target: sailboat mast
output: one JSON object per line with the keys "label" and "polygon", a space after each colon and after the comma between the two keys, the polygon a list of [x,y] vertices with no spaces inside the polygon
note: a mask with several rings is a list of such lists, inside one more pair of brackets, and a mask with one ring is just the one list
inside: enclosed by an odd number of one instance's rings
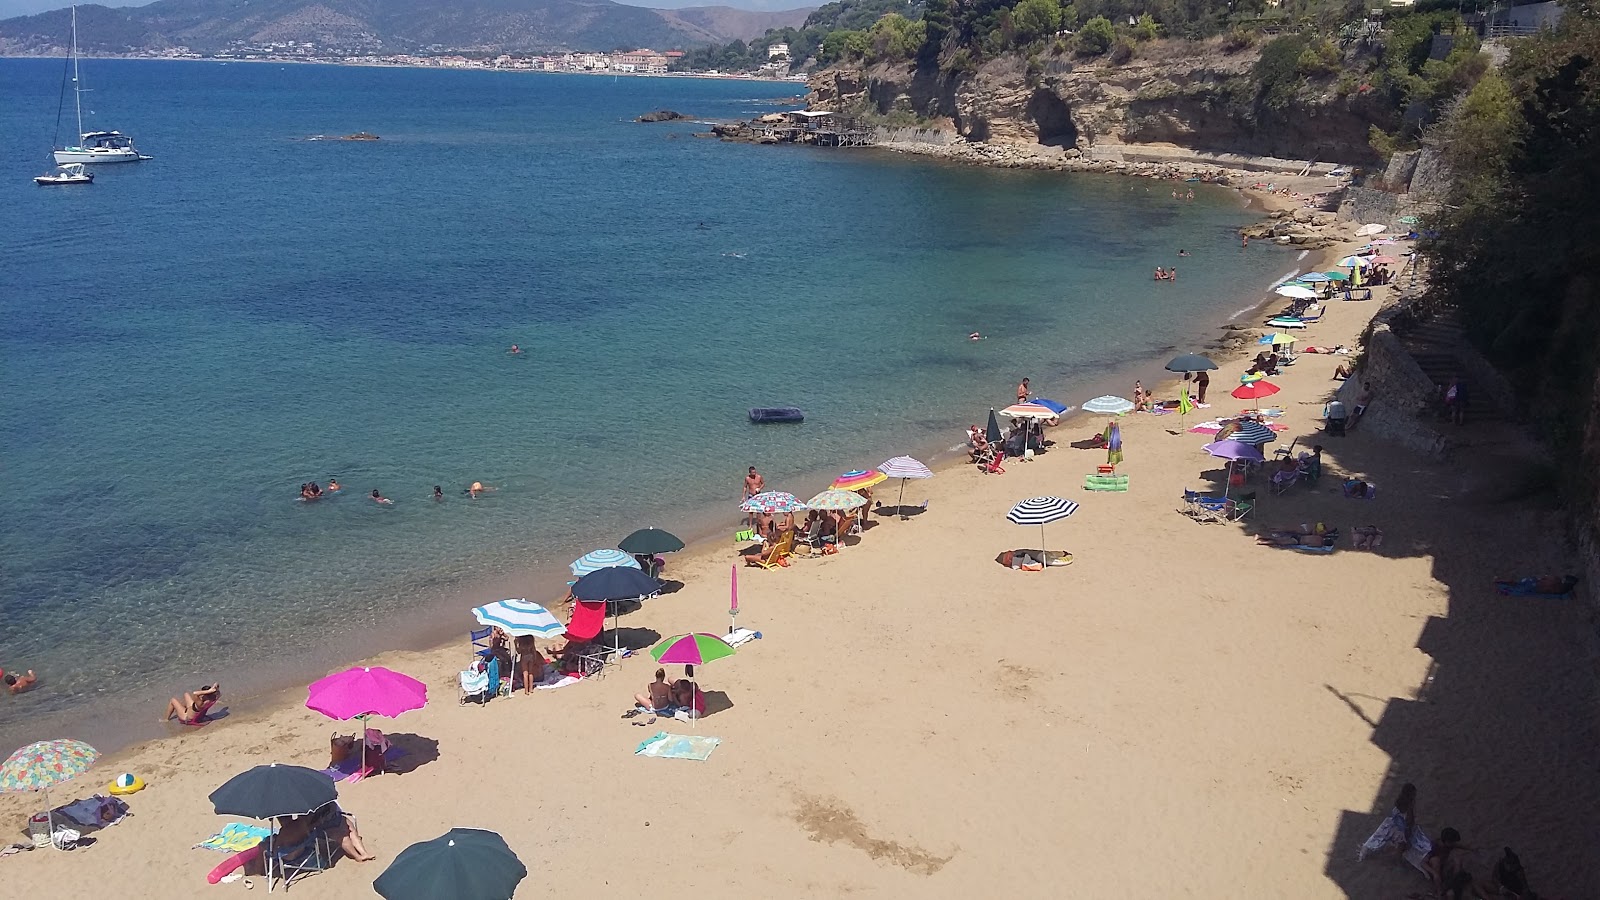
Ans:
{"label": "sailboat mast", "polygon": [[76,9],[75,4],[72,8],[72,41],[71,50],[73,65],[73,81],[79,142],[81,143],[82,137],[81,87],[79,77],[79,60],[76,24]]}

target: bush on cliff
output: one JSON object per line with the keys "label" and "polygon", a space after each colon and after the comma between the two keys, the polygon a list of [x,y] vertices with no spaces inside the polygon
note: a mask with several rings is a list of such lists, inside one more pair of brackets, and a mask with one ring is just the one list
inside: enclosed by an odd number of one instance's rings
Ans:
{"label": "bush on cliff", "polygon": [[1086,22],[1076,36],[1079,52],[1091,56],[1103,55],[1111,49],[1116,37],[1115,29],[1110,20],[1102,16],[1096,16]]}
{"label": "bush on cliff", "polygon": [[1030,43],[1052,37],[1061,26],[1061,7],[1057,0],[1019,0],[1012,12],[1013,23],[1019,42]]}

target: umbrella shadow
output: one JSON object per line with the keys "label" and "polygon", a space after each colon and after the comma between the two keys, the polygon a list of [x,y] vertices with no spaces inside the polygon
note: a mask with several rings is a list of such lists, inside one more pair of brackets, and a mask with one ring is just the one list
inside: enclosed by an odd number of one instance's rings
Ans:
{"label": "umbrella shadow", "polygon": [[662,595],[669,595],[679,591],[685,586],[682,581],[667,579],[661,579],[660,582],[661,587],[659,593]]}
{"label": "umbrella shadow", "polygon": [[1092,439],[1085,439],[1071,442],[1067,445],[1073,449],[1086,450],[1103,450],[1107,449],[1106,444],[1104,440],[1096,441]]}
{"label": "umbrella shadow", "polygon": [[612,641],[606,641],[606,645],[619,645],[625,649],[638,651],[652,646],[660,640],[662,635],[654,629],[638,627],[620,627],[613,630]]}
{"label": "umbrella shadow", "polygon": [[400,750],[401,754],[386,764],[386,772],[394,774],[406,774],[439,759],[439,741],[412,733],[389,733],[385,735],[391,746]]}
{"label": "umbrella shadow", "polygon": [[705,718],[733,708],[733,703],[726,692],[713,690],[702,690],[705,704],[705,711],[699,718]]}
{"label": "umbrella shadow", "polygon": [[881,505],[875,509],[875,515],[881,519],[886,519],[897,516],[900,520],[906,520],[926,513],[929,504],[925,501],[922,505],[901,505],[897,506]]}

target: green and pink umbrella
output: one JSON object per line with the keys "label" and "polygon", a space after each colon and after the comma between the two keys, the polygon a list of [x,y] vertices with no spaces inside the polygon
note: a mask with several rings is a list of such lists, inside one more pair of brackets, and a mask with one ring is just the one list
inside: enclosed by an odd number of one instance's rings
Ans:
{"label": "green and pink umbrella", "polygon": [[651,654],[660,664],[702,665],[707,662],[735,655],[734,648],[717,636],[705,633],[689,633],[665,639],[652,648]]}

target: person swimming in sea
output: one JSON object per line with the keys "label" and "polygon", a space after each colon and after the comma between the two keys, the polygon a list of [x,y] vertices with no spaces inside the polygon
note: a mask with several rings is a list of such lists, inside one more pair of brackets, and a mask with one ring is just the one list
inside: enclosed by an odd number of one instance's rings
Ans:
{"label": "person swimming in sea", "polygon": [[1184,249],[1180,249],[1177,255],[1180,257],[1188,257],[1190,254]]}
{"label": "person swimming in sea", "polygon": [[512,356],[520,355],[522,352],[520,345],[513,343],[508,351],[508,355],[514,355]]}
{"label": "person swimming in sea", "polygon": [[433,488],[432,498],[436,501],[443,501],[445,498],[441,485],[435,485]]}
{"label": "person swimming in sea", "polygon": [[392,505],[393,501],[389,498],[383,497],[378,489],[373,489],[370,496],[376,502],[380,504]]}
{"label": "person swimming in sea", "polygon": [[979,332],[974,331],[968,335],[968,341],[977,341],[985,339],[983,335]]}
{"label": "person swimming in sea", "polygon": [[336,478],[330,477],[327,489],[328,493],[335,493],[340,491],[341,487],[337,482]]}
{"label": "person swimming in sea", "polygon": [[496,489],[492,486],[486,486],[481,482],[475,481],[463,492],[473,499],[477,499],[478,495]]}

